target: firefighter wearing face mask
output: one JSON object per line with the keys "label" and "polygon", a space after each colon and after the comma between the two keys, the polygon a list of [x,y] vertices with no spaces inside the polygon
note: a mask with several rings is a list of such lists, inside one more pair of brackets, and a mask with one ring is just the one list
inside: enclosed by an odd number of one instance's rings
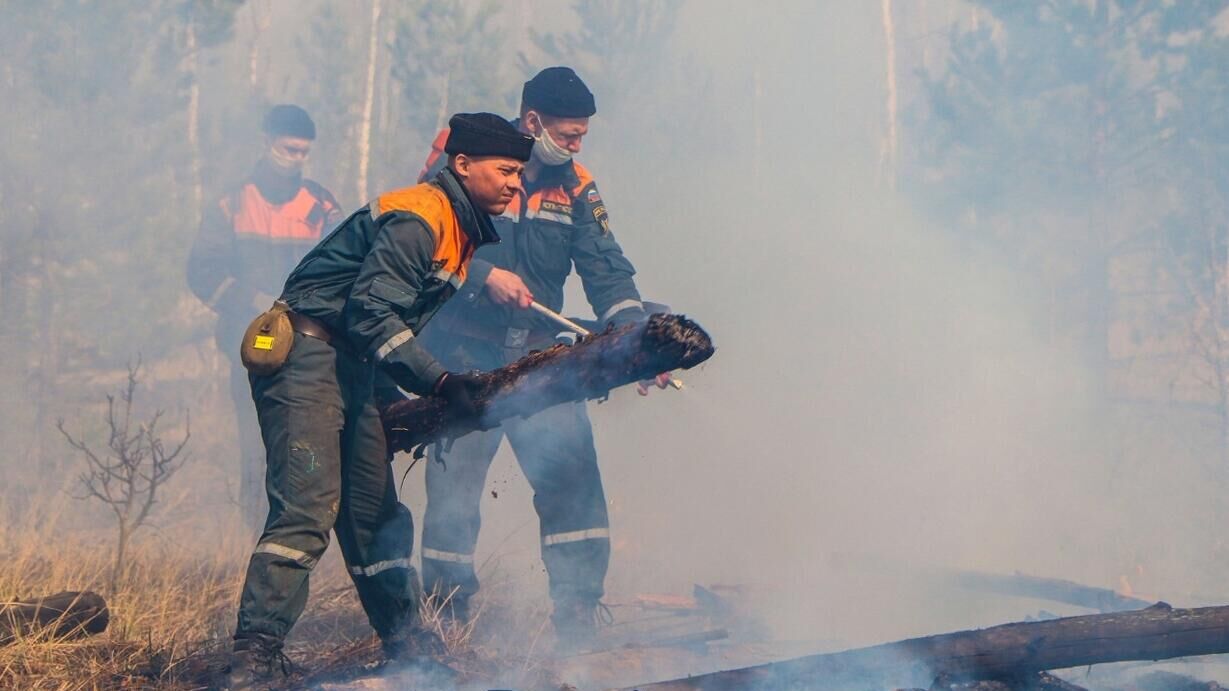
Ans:
{"label": "firefighter wearing face mask", "polygon": [[[525,308],[533,299],[558,312],[563,308],[564,285],[574,265],[595,314],[604,322],[622,323],[645,318],[644,309],[633,278],[634,270],[611,232],[604,202],[589,171],[574,160],[595,110],[594,96],[570,68],[552,66],[525,83],[518,128],[535,139],[522,190],[495,223],[504,243],[477,250],[467,283],[425,331],[424,344],[448,367],[457,371],[495,369],[552,344],[560,330]],[[498,428],[461,437],[425,470],[428,504],[425,512],[422,556],[424,588],[448,600],[453,618],[466,619],[469,600],[479,587],[473,560],[480,524],[479,507],[488,468],[505,435],[534,491],[534,505],[540,520],[541,552],[549,577],[556,637],[565,646],[583,647],[594,635],[610,554],[608,518],[590,421],[583,402],[556,406],[531,417],[506,421]],[[428,179],[442,164],[447,131],[440,135],[419,179]]]}
{"label": "firefighter wearing face mask", "polygon": [[230,366],[230,387],[239,430],[240,460],[238,496],[246,524],[259,530],[267,511],[264,488],[264,451],[247,380],[247,374],[240,363],[236,346],[250,320],[270,306],[289,273],[327,231],[343,219],[341,208],[332,194],[317,182],[304,178],[302,172],[316,134],[315,124],[301,107],[286,104],[273,107],[264,118],[265,151],[248,177],[204,210],[202,223],[189,257],[187,274],[190,290],[218,315],[215,334],[219,348],[228,358]]}

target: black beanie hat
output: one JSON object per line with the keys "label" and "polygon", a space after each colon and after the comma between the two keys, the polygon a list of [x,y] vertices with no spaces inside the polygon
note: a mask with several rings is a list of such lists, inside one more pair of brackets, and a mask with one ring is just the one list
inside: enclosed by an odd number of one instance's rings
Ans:
{"label": "black beanie hat", "polygon": [[500,116],[489,113],[459,113],[452,116],[449,122],[450,133],[445,145],[445,152],[449,154],[465,154],[473,156],[497,156],[517,159],[523,162],[529,160],[534,140],[520,132],[509,122]]}
{"label": "black beanie hat", "polygon": [[593,94],[571,68],[559,66],[544,69],[524,84],[522,95],[522,110],[534,110],[549,116],[573,118],[589,117],[597,113]]}
{"label": "black beanie hat", "polygon": [[282,104],[275,106],[268,111],[263,122],[263,131],[272,137],[286,136],[312,140],[316,139],[316,131],[314,123],[305,110],[298,106],[290,104]]}

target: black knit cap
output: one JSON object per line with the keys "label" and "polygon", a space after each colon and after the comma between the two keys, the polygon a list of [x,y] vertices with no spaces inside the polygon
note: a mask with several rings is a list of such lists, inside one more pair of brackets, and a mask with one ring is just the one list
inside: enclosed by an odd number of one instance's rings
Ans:
{"label": "black knit cap", "polygon": [[316,131],[315,124],[305,110],[296,105],[288,104],[280,104],[271,108],[265,116],[263,123],[263,131],[272,137],[286,136],[312,140],[316,139]]}
{"label": "black knit cap", "polygon": [[459,113],[452,116],[449,122],[450,131],[445,147],[445,152],[449,154],[466,154],[472,156],[495,156],[513,158],[523,162],[529,160],[534,141],[531,137],[524,135],[509,122],[500,116],[489,113]]}
{"label": "black knit cap", "polygon": [[589,117],[597,113],[593,94],[571,68],[559,66],[544,69],[524,84],[522,95],[522,110],[534,110],[549,116],[572,118]]}

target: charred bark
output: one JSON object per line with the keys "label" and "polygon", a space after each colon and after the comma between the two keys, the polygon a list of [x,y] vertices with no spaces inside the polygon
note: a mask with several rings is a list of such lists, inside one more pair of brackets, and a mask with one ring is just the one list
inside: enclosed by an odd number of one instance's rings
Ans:
{"label": "charred bark", "polygon": [[50,596],[0,604],[0,645],[11,644],[18,636],[41,635],[50,635],[57,638],[80,637],[102,633],[109,625],[109,612],[106,602],[101,596],[89,591],[79,592],[62,592]]}
{"label": "charred bark", "polygon": [[754,688],[791,689],[823,689],[929,687],[933,681],[1017,680],[1042,671],[1130,660],[1154,660],[1229,652],[1229,606],[1176,610],[1163,602],[1146,609],[1127,613],[1098,614],[1039,622],[1008,624],[990,628],[912,639],[873,647],[807,657],[635,687],[643,691],[720,691]]}
{"label": "charred bark", "polygon": [[654,377],[658,373],[694,367],[710,358],[715,350],[710,337],[700,326],[680,315],[656,314],[645,321],[585,337],[572,346],[556,345],[546,350],[533,352],[508,366],[480,375],[481,387],[475,401],[484,412],[481,419],[457,417],[440,398],[430,397],[399,401],[382,411],[389,449],[407,451],[446,438],[454,438],[512,417],[526,417],[558,404],[604,397],[614,388]]}

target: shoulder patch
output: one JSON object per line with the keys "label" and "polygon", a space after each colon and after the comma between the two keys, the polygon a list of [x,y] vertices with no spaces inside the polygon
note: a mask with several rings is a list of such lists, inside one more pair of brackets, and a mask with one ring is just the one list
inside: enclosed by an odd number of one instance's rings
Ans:
{"label": "shoulder patch", "polygon": [[604,204],[599,204],[593,207],[593,214],[594,218],[600,225],[604,235],[610,233],[608,215]]}
{"label": "shoulder patch", "polygon": [[595,204],[601,201],[601,198],[596,188],[597,187],[591,187],[587,194],[587,199],[588,203]]}

